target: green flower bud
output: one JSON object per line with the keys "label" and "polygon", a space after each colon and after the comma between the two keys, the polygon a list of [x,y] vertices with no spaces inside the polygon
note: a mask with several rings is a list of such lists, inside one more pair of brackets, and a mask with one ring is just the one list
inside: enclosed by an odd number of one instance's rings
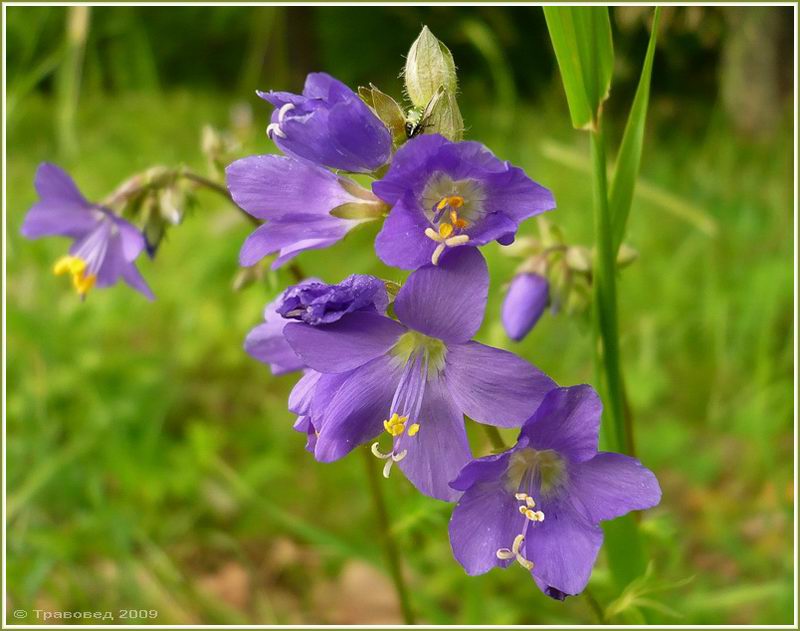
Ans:
{"label": "green flower bud", "polygon": [[424,133],[437,133],[452,141],[457,142],[463,139],[464,122],[454,93],[443,87],[436,94],[427,108],[421,123],[424,129]]}
{"label": "green flower bud", "polygon": [[434,36],[425,25],[420,34],[409,50],[406,60],[404,72],[406,93],[409,99],[415,107],[422,108],[426,107],[434,96],[439,88],[443,87],[454,96],[457,91],[457,79],[454,59],[448,48]]}

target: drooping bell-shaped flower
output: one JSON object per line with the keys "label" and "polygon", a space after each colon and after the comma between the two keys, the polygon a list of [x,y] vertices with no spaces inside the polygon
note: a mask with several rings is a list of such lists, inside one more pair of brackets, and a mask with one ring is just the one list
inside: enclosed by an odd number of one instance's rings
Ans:
{"label": "drooping bell-shaped flower", "polygon": [[544,395],[557,385],[532,365],[510,353],[471,341],[483,319],[488,293],[488,273],[484,259],[475,248],[459,248],[443,257],[440,266],[427,265],[411,274],[394,301],[395,320],[375,312],[353,312],[335,323],[315,326],[300,322],[287,325],[283,333],[291,346],[310,368],[322,374],[315,386],[311,409],[316,432],[315,457],[322,462],[338,460],[360,444],[369,443],[385,433],[391,445],[387,450],[374,441],[373,454],[386,461],[385,476],[395,463],[421,492],[440,499],[453,500],[459,495],[448,484],[471,457],[464,424],[464,414],[478,422],[503,427],[517,427],[536,410]]}
{"label": "drooping bell-shaped flower", "polygon": [[378,169],[388,161],[391,154],[392,142],[391,134],[385,125],[355,93],[343,83],[325,73],[312,73],[307,76],[302,96],[286,92],[258,92],[259,96],[275,106],[267,132],[280,149],[287,154],[327,167],[352,172],[368,173]]}
{"label": "drooping bell-shaped flower", "polygon": [[376,253],[386,264],[406,269],[415,269],[429,263],[436,264],[446,249],[465,245],[480,246],[496,240],[505,246],[513,241],[520,221],[556,207],[551,192],[530,179],[522,170],[496,158],[483,144],[470,141],[453,143],[438,134],[415,137],[398,150],[386,175],[372,185],[374,193],[393,207],[376,240]]}
{"label": "drooping bell-shaped flower", "polygon": [[547,306],[549,297],[549,284],[546,278],[536,273],[523,272],[515,276],[512,280],[507,291],[502,308],[502,323],[509,337],[515,341],[520,341],[529,333],[538,321]]}
{"label": "drooping bell-shaped flower", "polygon": [[74,239],[68,255],[61,258],[55,263],[53,270],[56,275],[68,274],[71,278],[74,289],[83,299],[93,287],[107,287],[116,283],[120,278],[149,299],[154,299],[153,294],[135,266],[135,261],[145,248],[145,239],[138,229],[106,208],[90,202],[84,197],[68,174],[57,166],[49,163],[43,163],[38,167],[35,178],[35,187],[40,200],[32,206],[25,218],[21,230],[23,236],[33,239],[48,236],[64,236]]}
{"label": "drooping bell-shaped flower", "polygon": [[602,405],[596,393],[589,385],[551,390],[533,415],[523,425],[516,445],[504,452],[475,460],[464,467],[451,486],[462,493],[448,526],[454,556],[470,575],[482,574],[496,567],[506,567],[515,562],[527,570],[544,593],[559,600],[580,593],[587,584],[603,539],[599,522],[657,505],[662,494],[655,475],[634,458],[615,453],[598,452],[598,434]]}

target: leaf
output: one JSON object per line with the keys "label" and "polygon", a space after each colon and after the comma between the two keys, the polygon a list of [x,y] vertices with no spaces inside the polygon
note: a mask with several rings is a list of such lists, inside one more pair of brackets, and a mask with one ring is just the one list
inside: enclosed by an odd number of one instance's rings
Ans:
{"label": "leaf", "polygon": [[626,125],[609,191],[609,202],[611,215],[614,251],[618,250],[624,237],[640,166],[647,110],[648,106],[653,62],[655,52],[660,10],[657,6],[654,13],[651,34],[639,82]]}
{"label": "leaf", "polygon": [[594,127],[594,122],[601,104],[607,98],[610,88],[613,63],[613,46],[609,16],[607,7],[589,7],[545,6],[543,10],[565,90],[573,126],[580,129],[590,129]]}

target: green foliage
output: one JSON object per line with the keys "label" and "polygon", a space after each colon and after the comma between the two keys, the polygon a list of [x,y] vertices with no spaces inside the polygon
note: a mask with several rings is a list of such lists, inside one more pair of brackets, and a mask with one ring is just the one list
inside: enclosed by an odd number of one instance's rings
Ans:
{"label": "green foliage", "polygon": [[584,129],[592,127],[602,104],[610,90],[614,56],[608,7],[585,7],[547,6],[543,8],[552,45],[557,59],[574,128]]}

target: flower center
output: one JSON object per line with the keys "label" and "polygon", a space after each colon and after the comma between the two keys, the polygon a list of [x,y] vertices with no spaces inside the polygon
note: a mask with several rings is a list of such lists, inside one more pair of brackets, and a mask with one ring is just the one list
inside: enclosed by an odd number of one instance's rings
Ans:
{"label": "flower center", "polygon": [[455,180],[440,172],[431,179],[422,195],[422,203],[428,219],[434,227],[425,227],[424,234],[437,244],[431,258],[432,264],[437,265],[440,257],[447,247],[454,247],[466,244],[470,238],[465,232],[473,222],[483,214],[483,194],[480,185],[472,180]]}
{"label": "flower center", "polygon": [[409,331],[402,335],[390,352],[402,372],[390,406],[390,415],[383,423],[387,434],[391,437],[392,447],[390,451],[382,451],[377,441],[371,446],[372,453],[378,458],[386,461],[383,472],[384,477],[388,477],[393,464],[402,460],[407,454],[407,440],[413,440],[421,429],[422,422],[419,415],[428,380],[437,375],[444,368],[445,345],[442,341],[414,331]]}
{"label": "flower center", "polygon": [[507,480],[506,485],[509,490],[515,491],[522,488],[531,490],[537,487],[539,494],[543,497],[549,496],[565,482],[566,474],[566,467],[564,461],[555,450],[538,450],[531,448],[523,448],[512,454],[506,476]]}

